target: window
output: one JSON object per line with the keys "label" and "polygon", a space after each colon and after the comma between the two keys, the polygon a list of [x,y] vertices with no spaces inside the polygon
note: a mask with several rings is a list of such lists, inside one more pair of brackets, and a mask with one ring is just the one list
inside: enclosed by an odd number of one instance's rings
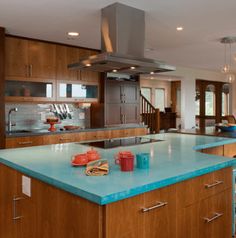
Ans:
{"label": "window", "polygon": [[210,84],[211,85],[207,85],[205,93],[205,115],[208,116],[214,116],[215,114],[215,86]]}
{"label": "window", "polygon": [[155,106],[157,109],[158,107],[160,111],[164,111],[165,105],[165,89],[160,88],[156,88],[158,89],[155,89]]}
{"label": "window", "polygon": [[151,102],[151,88],[146,87],[142,87],[141,90],[142,95],[150,102]]}

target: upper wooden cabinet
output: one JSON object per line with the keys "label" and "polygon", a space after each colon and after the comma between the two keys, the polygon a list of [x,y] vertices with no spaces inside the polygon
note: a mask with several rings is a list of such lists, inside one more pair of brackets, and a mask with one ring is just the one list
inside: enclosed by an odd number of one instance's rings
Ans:
{"label": "upper wooden cabinet", "polygon": [[23,79],[30,78],[31,80],[40,78],[43,79],[55,79],[56,73],[56,46],[53,44],[42,42],[12,37],[6,37],[6,42],[5,40],[6,45],[5,49],[6,61],[5,65],[6,73],[6,78],[15,80],[25,78]]}
{"label": "upper wooden cabinet", "polygon": [[99,82],[100,74],[100,73],[88,71],[72,70],[68,69],[68,64],[75,63],[79,61],[80,59],[85,58],[98,53],[95,51],[84,49],[74,47],[57,45],[56,48],[56,56],[57,54],[56,61],[56,66],[57,64],[56,70],[56,74],[57,80],[65,81],[66,80],[70,80],[68,81],[74,80],[88,82]]}
{"label": "upper wooden cabinet", "polygon": [[56,76],[57,80],[79,80],[79,77],[80,75],[78,70],[69,70],[67,66],[69,64],[74,63],[79,60],[79,51],[77,48],[58,45],[56,47]]}

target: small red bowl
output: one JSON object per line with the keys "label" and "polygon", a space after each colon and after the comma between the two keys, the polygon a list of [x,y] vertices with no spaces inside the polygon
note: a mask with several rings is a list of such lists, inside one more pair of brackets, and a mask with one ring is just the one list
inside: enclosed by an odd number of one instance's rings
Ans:
{"label": "small red bowl", "polygon": [[71,164],[74,166],[81,166],[85,165],[89,162],[87,154],[77,154],[73,156],[72,157]]}

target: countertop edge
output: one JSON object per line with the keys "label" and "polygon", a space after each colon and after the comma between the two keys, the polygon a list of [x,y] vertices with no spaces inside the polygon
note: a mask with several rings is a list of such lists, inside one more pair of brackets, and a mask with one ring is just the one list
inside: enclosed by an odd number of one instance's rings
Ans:
{"label": "countertop edge", "polygon": [[75,187],[69,185],[57,180],[52,179],[46,176],[36,172],[34,172],[26,168],[0,158],[0,163],[10,167],[26,175],[39,180],[48,184],[56,187],[62,190],[83,198],[95,203],[99,205],[104,205],[131,197],[147,192],[157,189],[165,187],[173,184],[197,177],[217,170],[236,165],[236,159],[230,160],[229,161],[220,163],[216,165],[201,169],[192,171],[184,174],[179,175],[148,184],[130,189],[129,191],[123,191],[113,194],[102,197],[96,195]]}

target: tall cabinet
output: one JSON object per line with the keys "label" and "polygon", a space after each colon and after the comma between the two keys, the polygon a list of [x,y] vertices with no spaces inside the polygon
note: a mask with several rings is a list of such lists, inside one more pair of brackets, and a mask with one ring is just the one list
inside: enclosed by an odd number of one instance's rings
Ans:
{"label": "tall cabinet", "polygon": [[109,80],[107,79],[105,83],[105,103],[106,101],[105,110],[105,121],[106,125],[124,124],[135,123],[139,122],[139,81],[125,81]]}
{"label": "tall cabinet", "polygon": [[104,89],[104,100],[100,103],[96,104],[92,104],[91,111],[91,116],[92,120],[91,123],[93,127],[106,126],[110,126],[128,124],[136,124],[140,122],[139,111],[139,105],[140,97],[139,92],[140,88],[138,79],[134,80],[124,79],[120,80],[105,78],[103,85]]}

